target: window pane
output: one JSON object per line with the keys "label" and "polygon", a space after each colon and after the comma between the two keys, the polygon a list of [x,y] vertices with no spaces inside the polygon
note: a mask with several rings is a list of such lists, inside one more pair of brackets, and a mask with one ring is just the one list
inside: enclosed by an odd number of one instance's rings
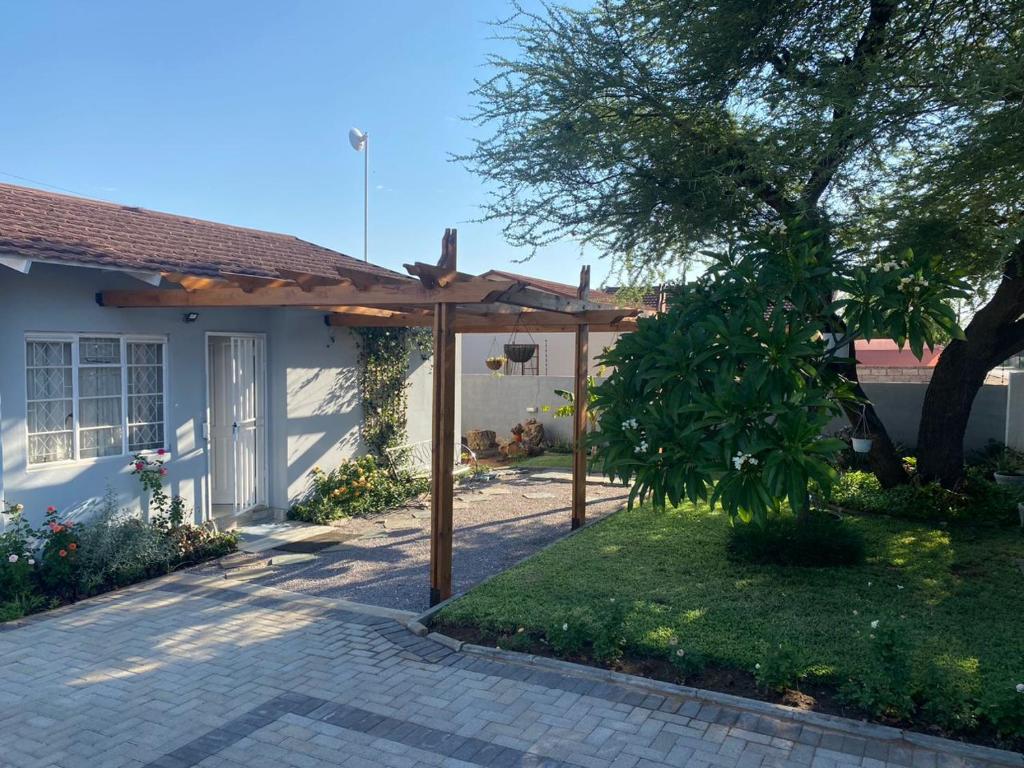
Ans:
{"label": "window pane", "polygon": [[128,422],[134,424],[163,422],[163,400],[161,395],[144,395],[129,397],[129,413]]}
{"label": "window pane", "polygon": [[72,458],[72,435],[70,431],[64,433],[41,435],[34,435],[29,437],[29,463],[42,463],[68,460]]}
{"label": "window pane", "polygon": [[130,366],[128,374],[128,388],[129,394],[161,394],[163,389],[163,375],[161,366]]}
{"label": "window pane", "polygon": [[80,365],[93,364],[119,364],[121,360],[120,349],[120,338],[83,338],[79,339],[79,361]]}
{"label": "window pane", "polygon": [[82,399],[79,403],[79,428],[121,426],[121,408],[122,402],[120,397],[110,398]]}
{"label": "window pane", "polygon": [[164,432],[162,423],[155,424],[146,424],[129,426],[129,450],[133,452],[144,450],[153,450],[164,447]]}
{"label": "window pane", "polygon": [[68,398],[72,397],[72,383],[71,368],[56,367],[58,368],[30,368],[27,372],[27,392],[29,400],[50,400]]}
{"label": "window pane", "polygon": [[110,368],[81,367],[79,371],[79,397],[113,396],[121,397],[121,371],[120,367]]}
{"label": "window pane", "polygon": [[80,439],[79,454],[81,458],[91,458],[117,455],[122,453],[123,447],[121,426],[116,427],[84,430],[80,430],[79,441]]}
{"label": "window pane", "polygon": [[163,362],[163,343],[156,343],[132,342],[128,344],[128,363],[131,365],[153,365],[160,366]]}
{"label": "window pane", "polygon": [[71,342],[29,341],[27,345],[27,364],[31,367],[55,367],[71,365]]}
{"label": "window pane", "polygon": [[53,401],[31,402],[27,404],[27,424],[29,433],[57,432],[72,429],[73,423],[72,400],[54,400]]}

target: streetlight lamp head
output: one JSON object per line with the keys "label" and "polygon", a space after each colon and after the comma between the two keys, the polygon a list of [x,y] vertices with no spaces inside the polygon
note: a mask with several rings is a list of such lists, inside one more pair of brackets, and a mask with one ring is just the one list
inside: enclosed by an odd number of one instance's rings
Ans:
{"label": "streetlight lamp head", "polygon": [[359,129],[353,127],[349,131],[348,136],[350,144],[355,151],[362,151],[365,149],[367,141],[367,134]]}

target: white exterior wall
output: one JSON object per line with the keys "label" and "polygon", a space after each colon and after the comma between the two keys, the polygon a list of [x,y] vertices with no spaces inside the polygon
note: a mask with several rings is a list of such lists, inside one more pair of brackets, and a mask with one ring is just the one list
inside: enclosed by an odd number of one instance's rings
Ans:
{"label": "white exterior wall", "polygon": [[[49,504],[80,517],[112,487],[124,508],[139,511],[140,491],[138,480],[130,475],[127,456],[27,467],[25,335],[32,332],[133,334],[166,336],[166,447],[171,453],[167,488],[172,495],[182,495],[200,520],[208,499],[208,452],[201,428],[206,417],[206,333],[217,332],[265,334],[267,347],[267,389],[266,394],[267,495],[270,506],[284,509],[305,490],[309,471],[316,465],[328,468],[363,451],[359,431],[363,415],[356,385],[357,346],[349,330],[326,327],[321,312],[277,309],[200,309],[198,322],[184,324],[182,309],[109,309],[96,305],[95,294],[104,289],[140,289],[148,286],[120,273],[81,268],[35,264],[27,276],[0,267],[0,497],[10,503],[23,503],[30,521],[38,522]],[[430,439],[431,365],[414,352],[410,377],[409,440]]]}

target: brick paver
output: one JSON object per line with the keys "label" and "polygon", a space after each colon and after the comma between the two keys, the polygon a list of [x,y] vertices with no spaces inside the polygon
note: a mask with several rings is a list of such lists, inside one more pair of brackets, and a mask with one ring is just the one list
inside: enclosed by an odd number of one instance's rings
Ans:
{"label": "brick paver", "polygon": [[807,766],[816,768],[907,766],[937,768],[986,764],[949,751],[921,748],[903,740],[873,741],[845,732],[690,699],[461,652],[413,634],[394,619],[323,601],[304,600],[284,592],[182,575],[0,632],[0,766],[15,768],[270,768],[464,766],[576,766],[606,768]]}

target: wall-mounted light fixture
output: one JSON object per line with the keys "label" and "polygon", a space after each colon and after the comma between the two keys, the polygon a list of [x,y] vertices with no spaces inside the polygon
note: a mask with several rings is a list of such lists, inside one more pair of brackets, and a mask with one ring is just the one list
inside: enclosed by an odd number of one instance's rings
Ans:
{"label": "wall-mounted light fixture", "polygon": [[193,323],[197,321],[199,317],[199,312],[188,312],[183,314],[183,323]]}

